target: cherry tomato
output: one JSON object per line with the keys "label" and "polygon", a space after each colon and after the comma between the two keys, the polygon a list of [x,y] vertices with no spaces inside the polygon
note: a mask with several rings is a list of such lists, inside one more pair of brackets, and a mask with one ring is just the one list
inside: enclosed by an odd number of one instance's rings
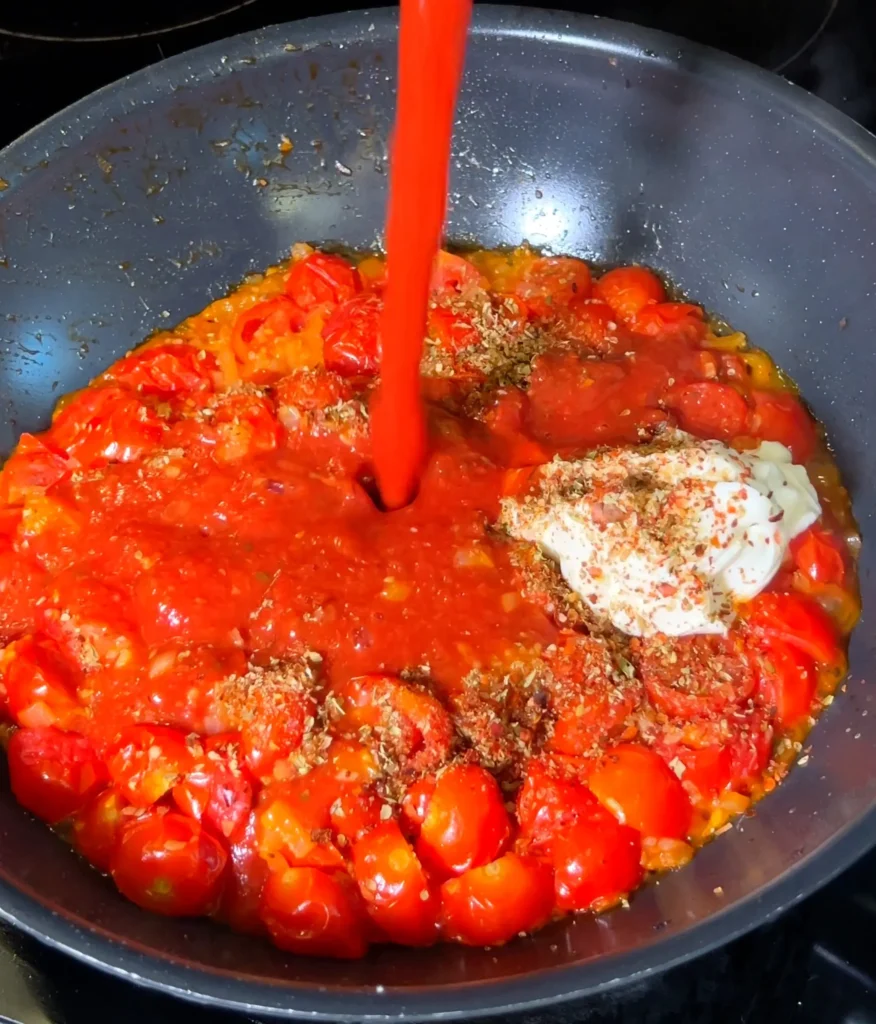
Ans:
{"label": "cherry tomato", "polygon": [[330,868],[343,866],[343,857],[332,841],[330,809],[338,794],[338,785],[331,785],[323,776],[313,773],[284,783],[271,784],[262,791],[256,815],[256,837],[260,855],[267,860],[274,871],[285,866]]}
{"label": "cherry tomato", "polygon": [[150,806],[171,790],[186,775],[194,769],[202,752],[199,742],[190,743],[182,732],[171,727],[156,725],[132,725],[123,730],[119,739],[107,752],[107,766],[113,782],[131,803],[140,807]]}
{"label": "cherry tomato", "polygon": [[207,739],[204,744],[204,755],[172,790],[173,799],[183,812],[200,821],[212,831],[231,841],[240,837],[248,821],[252,804],[252,787],[243,764],[239,737],[234,734],[220,734]]}
{"label": "cherry tomato", "polygon": [[731,784],[735,788],[760,779],[770,760],[773,742],[773,730],[765,711],[759,707],[734,713],[730,718],[730,726],[734,735],[728,746],[731,756]]}
{"label": "cherry tomato", "polygon": [[402,834],[396,822],[388,821],[378,825],[356,842],[353,848],[353,873],[372,920],[390,941],[416,946],[432,945],[438,938],[437,930],[439,903],[431,889],[426,875],[414,851]]}
{"label": "cherry tomato", "polygon": [[489,862],[500,854],[510,835],[510,823],[501,792],[494,778],[480,766],[463,764],[449,767],[439,775],[423,822],[416,851],[428,868],[445,875],[457,874]]}
{"label": "cherry tomato", "polygon": [[125,818],[122,812],[130,804],[116,788],[109,788],[98,794],[80,811],[75,816],[72,824],[71,839],[74,846],[89,862],[102,871],[109,872],[112,855],[116,847]]}
{"label": "cherry tomato", "polygon": [[184,815],[158,808],[130,820],[123,828],[111,859],[110,872],[117,887],[128,899],[145,909],[168,916],[199,916],[211,912],[218,903],[227,862],[227,853],[223,846],[196,821]]}
{"label": "cherry tomato", "polygon": [[212,390],[219,371],[215,356],[209,352],[187,344],[177,343],[150,347],[134,353],[114,364],[108,375],[116,383],[145,394],[166,396]]}
{"label": "cherry tomato", "polygon": [[51,600],[43,608],[43,628],[80,667],[89,672],[104,666],[119,670],[132,669],[142,661],[144,655],[141,641],[133,617],[134,611],[124,590],[74,568],[57,576],[53,582]]}
{"label": "cherry tomato", "polygon": [[795,463],[806,463],[814,452],[817,442],[816,430],[812,420],[798,399],[790,393],[755,391],[750,392],[754,406],[750,422],[750,433],[762,440],[781,442],[791,450]]}
{"label": "cherry tomato", "polygon": [[683,838],[691,824],[691,804],[677,777],[653,751],[641,746],[626,744],[611,749],[589,776],[588,786],[599,801],[613,813],[622,824],[626,824],[648,837]]}
{"label": "cherry tomato", "polygon": [[450,752],[453,736],[453,726],[447,711],[439,701],[426,691],[404,683],[392,676],[368,675],[353,678],[335,689],[335,695],[343,709],[343,714],[336,724],[337,729],[344,735],[357,735],[363,726],[373,731],[374,741],[389,744],[405,768],[418,772],[428,772],[442,765]]}
{"label": "cherry tomato", "polygon": [[232,347],[237,360],[244,366],[250,365],[259,369],[269,368],[282,372],[285,365],[282,352],[278,351],[280,341],[294,335],[302,329],[306,320],[306,314],[293,300],[285,296],[277,296],[253,306],[239,315],[232,331]]}
{"label": "cherry tomato", "polygon": [[533,760],[528,764],[522,785],[517,794],[517,818],[522,835],[534,848],[543,847],[549,850],[557,836],[563,834],[578,821],[588,817],[602,807],[587,788],[573,779],[565,777],[561,769],[549,762]]}
{"label": "cherry tomato", "polygon": [[443,307],[436,307],[429,310],[427,321],[427,334],[440,348],[449,353],[456,354],[479,343],[480,336],[470,315]]}
{"label": "cherry tomato", "polygon": [[605,677],[610,668],[606,661],[607,655],[603,644],[587,636],[573,636],[548,659],[558,685],[552,706],[557,718],[549,749],[563,754],[576,755],[588,754],[622,732],[629,718],[639,706],[642,695],[641,685],[637,679],[628,679],[623,687],[606,687]]}
{"label": "cherry tomato", "polygon": [[796,564],[799,570],[815,583],[841,585],[845,577],[845,566],[840,542],[835,537],[818,527],[813,526],[792,541],[790,547]]}
{"label": "cherry tomato", "polygon": [[813,659],[801,650],[787,643],[771,639],[761,659],[763,671],[761,682],[761,692],[767,705],[775,709],[775,719],[782,728],[788,729],[793,727],[803,718],[811,714],[817,686],[817,676]]}
{"label": "cherry tomato", "polygon": [[633,320],[646,306],[666,301],[665,289],[659,279],[652,271],[636,266],[620,267],[608,272],[595,282],[593,289],[595,296],[608,304],[622,321]]}
{"label": "cherry tomato", "polygon": [[379,325],[383,302],[381,298],[372,294],[363,294],[350,299],[335,309],[324,325],[322,332],[324,343],[324,361],[327,369],[345,376],[374,375],[379,371],[381,352]]}
{"label": "cherry tomato", "polygon": [[706,635],[670,638],[659,635],[651,639],[634,641],[633,650],[643,682],[651,700],[658,709],[671,716],[686,719],[702,714],[720,714],[729,706],[740,703],[750,696],[755,687],[756,679],[740,634],[730,633],[727,637]]}
{"label": "cherry tomato", "polygon": [[646,306],[632,319],[631,326],[636,333],[663,339],[672,339],[688,344],[697,344],[705,338],[707,327],[701,307],[686,303],[665,302]]}
{"label": "cherry tomato", "polygon": [[483,279],[479,271],[468,260],[440,249],[435,260],[430,287],[432,296],[437,299],[451,298],[461,294],[466,295],[482,287]]}
{"label": "cherry tomato", "polygon": [[681,428],[700,437],[726,440],[745,433],[749,412],[748,406],[742,395],[730,385],[716,381],[703,381],[685,385],[669,394],[666,400],[668,406],[676,411]]}
{"label": "cherry tomato", "polygon": [[204,431],[203,439],[212,445],[214,458],[221,463],[231,463],[272,451],[277,447],[280,431],[273,409],[267,400],[257,395],[242,393],[233,393],[223,399],[217,406],[209,424]]}
{"label": "cherry tomato", "polygon": [[589,298],[591,291],[591,275],[588,267],[583,261],[566,257],[543,257],[535,260],[525,272],[516,289],[516,293],[526,304],[534,316],[545,318],[556,317],[562,310],[576,302]]}
{"label": "cherry tomato", "polygon": [[408,788],[403,798],[400,810],[402,826],[406,829],[408,835],[415,837],[419,835],[435,788],[435,778],[427,777],[416,782]]}
{"label": "cherry tomato", "polygon": [[476,946],[503,944],[521,933],[536,930],[550,919],[554,901],[553,879],[549,866],[533,858],[507,853],[501,857],[484,866],[471,869],[445,883],[441,890],[442,912],[441,930],[446,939]]}
{"label": "cherry tomato", "polygon": [[270,871],[268,862],[259,855],[256,834],[255,816],[251,814],[241,837],[229,845],[229,862],[217,916],[236,931],[252,935],[264,935],[267,930],[261,915],[262,893]]}
{"label": "cherry tomato", "polygon": [[750,630],[757,636],[764,638],[768,643],[774,640],[786,643],[806,654],[820,664],[835,665],[843,659],[833,622],[817,603],[797,594],[785,594],[765,592],[754,598],[744,610],[745,619]]}
{"label": "cherry tomato", "polygon": [[137,459],[160,443],[166,427],[151,408],[145,405],[130,391],[115,386],[89,387],[76,394],[55,416],[48,434],[48,443],[61,449],[81,467],[90,468],[112,462],[129,462]]}
{"label": "cherry tomato", "polygon": [[66,476],[71,468],[69,458],[63,450],[53,448],[48,442],[47,436],[40,437],[27,433],[21,435],[18,444],[0,472],[0,503],[16,505],[23,504],[30,495],[43,493]]}
{"label": "cherry tomato", "polygon": [[301,955],[330,957],[340,959],[358,959],[366,954],[368,947],[366,914],[354,883],[345,872],[328,872],[301,866],[271,873],[266,882],[262,896],[262,917],[274,942],[279,948]]}
{"label": "cherry tomato", "polygon": [[379,825],[383,819],[381,813],[386,805],[372,788],[353,785],[348,785],[343,788],[340,794],[331,806],[330,819],[332,829],[336,836],[343,836],[347,842],[352,842],[360,838],[371,829]]}
{"label": "cherry tomato", "polygon": [[617,338],[618,330],[618,316],[607,303],[598,299],[585,299],[571,304],[567,313],[562,319],[563,333],[566,337],[583,343],[586,348],[600,354],[606,354],[610,352]]}
{"label": "cherry tomato", "polygon": [[38,817],[54,825],[85,806],[94,794],[105,786],[108,780],[106,768],[87,739],[79,734],[62,732],[52,727],[19,729],[12,736],[7,751],[11,790],[18,802]]}
{"label": "cherry tomato", "polygon": [[678,744],[659,748],[659,752],[670,768],[678,777],[687,793],[695,804],[709,803],[716,796],[730,785],[734,777],[734,763],[733,754],[729,745],[712,745],[696,748],[688,747]]}
{"label": "cherry tomato", "polygon": [[307,311],[324,304],[337,305],[352,298],[362,289],[358,272],[340,257],[315,251],[305,258],[294,263],[287,276],[285,285],[286,293],[302,310]]}
{"label": "cherry tomato", "polygon": [[636,830],[620,823],[600,808],[597,812],[581,817],[574,823],[558,832],[553,843],[553,858],[557,906],[565,911],[600,910],[616,903],[639,884],[643,875],[641,865],[641,837]]}
{"label": "cherry tomato", "polygon": [[0,676],[5,687],[8,709],[14,721],[21,726],[30,727],[56,726],[62,729],[75,729],[83,723],[84,711],[76,697],[77,676],[56,646],[47,640],[37,641],[33,636],[27,636],[8,645],[0,655]]}

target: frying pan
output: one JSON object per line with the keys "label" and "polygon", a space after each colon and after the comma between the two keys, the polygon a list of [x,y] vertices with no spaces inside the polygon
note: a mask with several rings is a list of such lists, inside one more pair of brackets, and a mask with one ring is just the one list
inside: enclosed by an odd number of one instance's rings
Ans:
{"label": "frying pan", "polygon": [[[876,497],[876,298],[876,143],[862,128],[784,81],[723,55],[658,33],[607,21],[510,8],[480,7],[474,23],[455,142],[449,236],[490,246],[529,242],[607,263],[641,261],[663,270],[686,291],[764,346],[792,373],[826,426],[854,495],[866,540]],[[80,386],[153,329],[194,313],[246,274],[282,256],[296,239],[366,248],[379,242],[386,189],[386,150],[394,93],[394,14],[379,11],[303,21],[211,45],[142,71],[64,110],[0,153],[0,316],[1,448],[9,449],[19,432],[44,426],[56,397]],[[866,679],[876,664],[872,625],[874,548],[865,543],[862,566],[865,617],[853,639],[849,683],[812,734],[810,760],[743,822],[702,851],[691,866],[644,889],[626,911],[566,921],[500,949],[378,950],[361,963],[301,960],[203,921],[171,921],[139,911],[16,805],[4,785],[0,794],[0,915],[37,937],[118,975],[199,1001],[264,1013],[321,1018],[456,1017],[523,1008],[615,986],[682,961],[772,917],[844,868],[876,839],[876,716]],[[284,134],[295,144],[289,155],[277,149]]]}

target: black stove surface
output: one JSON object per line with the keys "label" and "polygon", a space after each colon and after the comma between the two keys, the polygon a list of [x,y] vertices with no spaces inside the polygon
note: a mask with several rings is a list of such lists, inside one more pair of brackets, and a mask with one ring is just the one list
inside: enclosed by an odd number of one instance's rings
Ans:
{"label": "black stove surface", "polygon": [[[821,892],[769,925],[694,962],[609,995],[520,1018],[521,1024],[669,1024],[762,1024],[876,1024],[876,852]],[[0,2],[0,148],[48,116],[95,89],[162,58],[229,35],[289,19],[295,7],[279,0],[150,0],[149,5],[97,5],[46,0],[35,6]],[[639,22],[720,47],[783,74],[876,131],[876,6],[872,0],[727,0],[717,5],[697,0],[530,0],[531,6],[568,8]],[[145,992],[45,948],[19,934],[0,932],[0,1020],[19,1024],[155,1024],[253,1024],[255,1018],[194,1007],[158,994]],[[311,13],[327,13],[364,5],[351,0],[323,0]]]}

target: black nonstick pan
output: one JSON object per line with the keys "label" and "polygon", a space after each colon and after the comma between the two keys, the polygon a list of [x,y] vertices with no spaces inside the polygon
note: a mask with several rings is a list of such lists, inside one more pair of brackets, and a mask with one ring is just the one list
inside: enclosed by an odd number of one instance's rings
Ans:
{"label": "black nonstick pan", "polygon": [[[265,1013],[317,1018],[456,1017],[518,1009],[614,986],[684,960],[766,920],[832,877],[876,840],[876,702],[867,681],[876,667],[872,620],[875,550],[867,543],[876,496],[876,139],[838,113],[778,78],[726,56],[657,33],[606,21],[511,8],[478,8],[458,115],[448,232],[453,240],[492,246],[528,241],[607,263],[640,261],[664,271],[686,291],[772,352],[798,382],[826,427],[852,489],[865,540],[862,567],[865,616],[853,639],[849,682],[812,734],[809,760],[753,815],[705,849],[690,867],[637,894],[629,910],[564,922],[500,949],[379,950],[360,963],[304,961],[205,922],[168,920],[139,911],[16,805],[4,784],[0,793],[0,915],[61,949],[130,979],[200,1001]],[[380,11],[304,21],[214,44],[133,75],[58,114],[0,154],[0,448],[7,451],[21,431],[43,426],[58,395],[80,386],[151,331],[195,312],[249,272],[281,257],[295,239],[368,248],[379,243],[387,184],[386,151],[394,97],[395,15]],[[284,134],[295,144],[290,154],[279,149]]]}

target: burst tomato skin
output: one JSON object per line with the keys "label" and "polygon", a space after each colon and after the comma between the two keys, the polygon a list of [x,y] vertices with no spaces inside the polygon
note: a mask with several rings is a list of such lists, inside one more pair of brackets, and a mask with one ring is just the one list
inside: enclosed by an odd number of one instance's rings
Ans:
{"label": "burst tomato skin", "polygon": [[655,274],[643,267],[629,266],[609,271],[596,281],[594,288],[595,296],[604,301],[611,307],[621,320],[632,320],[648,306],[664,302],[666,297],[663,286]]}
{"label": "burst tomato skin", "polygon": [[609,750],[588,778],[588,786],[601,803],[614,814],[622,824],[626,824],[648,837],[684,838],[690,825],[692,810],[689,800],[678,779],[657,754],[645,747],[632,744],[624,744]]}
{"label": "burst tomato skin", "polygon": [[426,875],[413,849],[403,836],[396,822],[388,821],[377,825],[360,838],[353,847],[353,873],[372,920],[389,940],[412,946],[432,945],[438,938],[438,901]]}
{"label": "burst tomato skin", "polygon": [[372,376],[379,371],[381,351],[379,324],[383,303],[380,297],[366,293],[350,299],[335,309],[323,327],[324,355],[326,369],[346,377],[363,375]]}
{"label": "burst tomato skin", "polygon": [[510,837],[511,825],[499,787],[491,775],[482,768],[474,765],[451,766],[439,775],[427,809],[416,848],[419,856],[427,867],[439,874],[456,875],[489,862],[498,856]]}
{"label": "burst tomato skin", "polygon": [[352,879],[344,872],[323,871],[310,867],[299,867],[272,872],[267,879],[262,895],[261,916],[274,943],[280,948],[296,954],[344,959],[356,959],[364,956],[368,949],[367,920],[359,894]]}
{"label": "burst tomato skin", "polygon": [[516,809],[518,823],[522,836],[533,848],[549,850],[556,839],[579,821],[589,817],[600,808],[600,804],[589,790],[579,782],[564,776],[562,772],[549,762],[533,760],[528,765],[522,785],[518,791]]}
{"label": "burst tomato skin", "polygon": [[522,933],[536,930],[550,919],[554,901],[552,872],[548,865],[533,857],[524,857],[512,852],[483,866],[471,869],[445,883],[441,888],[442,911],[441,929],[444,938],[470,945],[499,945]]}
{"label": "burst tomato skin", "polygon": [[56,824],[78,811],[88,803],[92,796],[106,785],[108,777],[106,768],[87,739],[77,733],[66,733],[50,726],[39,728],[22,728],[13,733],[7,751],[11,790],[20,804],[50,824]]}
{"label": "burst tomato skin", "polygon": [[[131,803],[140,807],[148,807],[166,795],[189,772],[195,768],[197,762],[196,753],[181,731],[168,726],[134,725],[124,730],[117,743],[110,748],[107,755],[108,769],[114,783]],[[196,746],[200,753],[200,744]]]}
{"label": "burst tomato skin", "polygon": [[356,270],[340,257],[315,251],[303,259],[294,263],[286,278],[286,294],[305,312],[324,304],[337,305],[354,297],[361,289],[361,281]]}
{"label": "burst tomato skin", "polygon": [[618,822],[607,811],[583,817],[569,828],[557,834],[553,846],[553,863],[555,871],[556,902],[559,909],[576,911],[602,909],[614,903],[637,887],[643,876],[641,865],[641,836],[636,830]]}
{"label": "burst tomato skin", "polygon": [[119,890],[129,899],[145,909],[168,916],[201,916],[214,910],[220,897],[223,877],[227,862],[227,852],[217,839],[206,832],[198,822],[184,815],[158,807],[134,818],[124,826],[111,858],[110,873]]}

